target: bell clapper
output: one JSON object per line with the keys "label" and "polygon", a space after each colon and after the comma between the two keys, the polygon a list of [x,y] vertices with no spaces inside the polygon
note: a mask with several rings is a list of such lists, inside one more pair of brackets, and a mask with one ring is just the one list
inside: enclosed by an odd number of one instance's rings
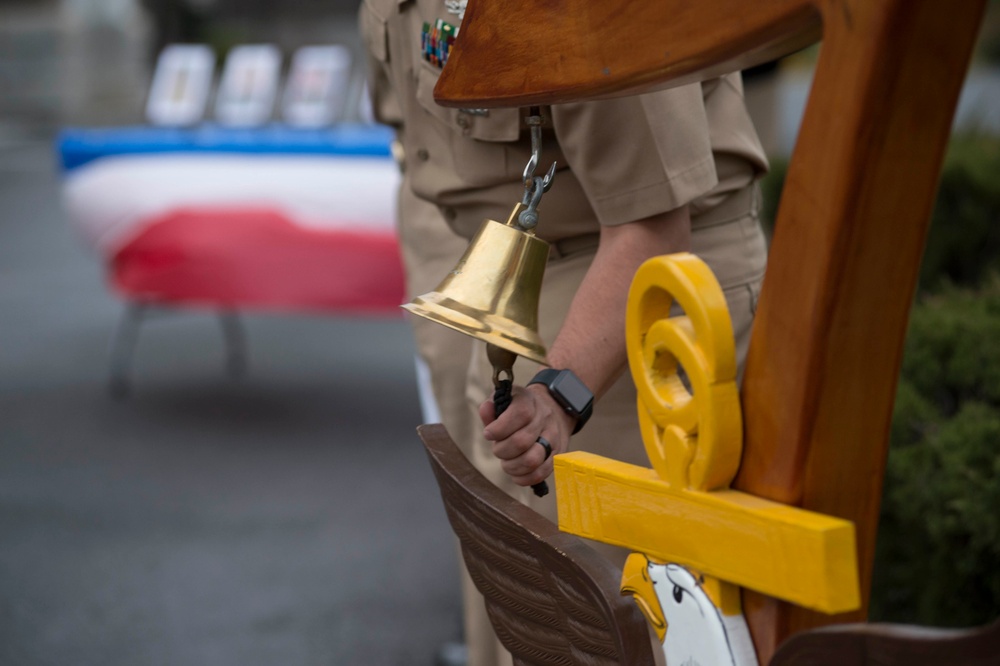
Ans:
{"label": "bell clapper", "polygon": [[506,381],[513,383],[513,365],[517,358],[517,354],[513,352],[493,344],[487,343],[487,356],[493,368],[493,382],[495,388],[500,388],[502,380],[501,375],[506,373]]}

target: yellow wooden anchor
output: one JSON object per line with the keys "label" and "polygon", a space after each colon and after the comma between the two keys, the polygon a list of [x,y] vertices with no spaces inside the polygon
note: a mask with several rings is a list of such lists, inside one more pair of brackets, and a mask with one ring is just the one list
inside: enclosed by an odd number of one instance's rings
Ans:
{"label": "yellow wooden anchor", "polygon": [[[684,565],[724,616],[740,614],[738,585],[829,614],[858,609],[861,604],[853,523],[800,509],[728,489],[741,461],[742,426],[732,329],[722,290],[709,268],[693,254],[677,254],[650,259],[637,272],[629,294],[626,326],[629,364],[638,392],[638,409],[643,439],[652,468],[643,468],[579,451],[555,457],[559,525],[562,530],[636,551],[626,566],[624,587],[631,588],[636,577],[648,579],[647,561]],[[649,602],[638,600],[662,638],[666,625]],[[682,316],[669,317],[674,302],[684,310]]]}

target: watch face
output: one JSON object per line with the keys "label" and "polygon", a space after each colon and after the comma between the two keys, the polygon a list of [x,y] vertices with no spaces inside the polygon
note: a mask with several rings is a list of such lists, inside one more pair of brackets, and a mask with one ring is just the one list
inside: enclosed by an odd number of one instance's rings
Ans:
{"label": "watch face", "polygon": [[593,398],[593,394],[575,375],[569,372],[561,372],[551,384],[552,390],[566,400],[568,407],[578,414],[582,413]]}

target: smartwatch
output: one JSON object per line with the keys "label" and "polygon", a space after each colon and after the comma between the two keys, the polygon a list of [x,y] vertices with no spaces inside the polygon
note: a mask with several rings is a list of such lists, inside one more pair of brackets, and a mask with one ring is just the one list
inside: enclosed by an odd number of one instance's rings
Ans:
{"label": "smartwatch", "polygon": [[594,395],[581,380],[569,369],[563,369],[545,368],[538,372],[528,384],[543,384],[555,400],[566,412],[577,419],[572,435],[580,431],[592,415]]}

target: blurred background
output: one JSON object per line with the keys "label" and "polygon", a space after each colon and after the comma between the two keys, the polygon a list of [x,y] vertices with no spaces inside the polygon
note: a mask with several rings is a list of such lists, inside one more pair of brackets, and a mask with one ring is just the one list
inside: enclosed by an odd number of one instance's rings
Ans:
{"label": "blurred background", "polygon": [[[413,426],[421,421],[410,336],[402,318],[253,312],[244,316],[249,366],[243,378],[228,377],[218,321],[202,312],[180,311],[147,323],[136,348],[129,396],[117,400],[108,391],[108,348],[124,304],[106,288],[106,266],[73,232],[61,198],[65,179],[56,150],[60,129],[141,126],[154,65],[163,46],[184,41],[209,44],[221,65],[234,45],[276,44],[286,57],[302,45],[343,44],[355,55],[341,121],[363,119],[363,74],[354,0],[0,0],[0,664],[432,664],[441,644],[461,638],[454,544]],[[894,420],[871,618],[945,626],[979,625],[1000,614],[1000,307],[1000,3],[992,1],[956,119],[911,324]],[[774,167],[765,184],[771,221],[819,50],[813,49],[747,74],[747,95]]]}
{"label": "blurred background", "polygon": [[[194,308],[159,313],[144,324],[135,349],[129,396],[117,400],[108,391],[109,345],[125,305],[109,291],[103,258],[76,233],[62,200],[65,178],[57,152],[59,130],[144,125],[146,97],[160,46],[174,41],[211,43],[221,68],[230,46],[265,42],[279,45],[287,62],[294,48],[315,44],[345,44],[357,55],[356,1],[211,2],[112,0],[1,0],[0,13],[0,664],[329,665],[431,664],[441,644],[461,638],[456,550],[415,426],[421,422],[410,333],[401,316],[383,312],[373,316],[263,312],[243,313],[248,368],[240,379],[230,378],[218,319]],[[356,57],[343,120],[356,122],[361,85],[360,57]]]}

